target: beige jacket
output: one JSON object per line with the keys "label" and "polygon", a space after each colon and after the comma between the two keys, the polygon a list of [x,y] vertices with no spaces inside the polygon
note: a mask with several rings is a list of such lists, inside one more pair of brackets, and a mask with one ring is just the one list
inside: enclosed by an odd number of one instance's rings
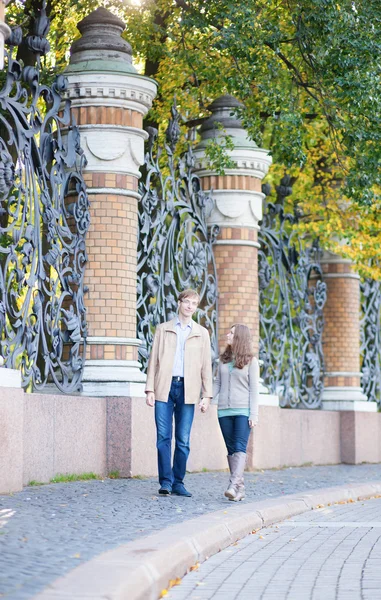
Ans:
{"label": "beige jacket", "polygon": [[[184,391],[186,404],[195,404],[200,400],[200,396],[212,398],[213,392],[210,339],[208,331],[200,325],[193,321],[191,331],[185,342],[184,367]],[[176,318],[157,327],[149,360],[147,374],[146,391],[154,392],[156,400],[167,402],[170,390],[174,360],[176,351],[177,335],[175,328]]]}

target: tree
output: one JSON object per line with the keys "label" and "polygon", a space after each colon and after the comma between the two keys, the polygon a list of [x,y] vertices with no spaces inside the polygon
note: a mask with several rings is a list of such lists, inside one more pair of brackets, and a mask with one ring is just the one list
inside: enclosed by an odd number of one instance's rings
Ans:
{"label": "tree", "polygon": [[[101,2],[94,0],[49,0],[48,7],[53,18],[50,37],[52,51],[45,61],[50,70],[61,70],[68,59],[68,49],[76,33],[75,24],[97,6],[102,5],[117,13],[127,24],[126,36],[132,44],[141,71],[159,81],[159,96],[149,117],[164,128],[175,93],[178,106],[190,122],[208,116],[207,105],[220,94],[231,93],[246,105],[241,115],[251,137],[260,145],[270,149],[274,162],[270,180],[286,170],[295,178],[293,201],[297,202],[303,215],[299,226],[301,233],[319,235],[323,243],[355,259],[366,274],[378,274],[369,264],[381,240],[379,232],[381,137],[379,117],[381,102],[380,68],[381,6],[378,0],[370,0],[365,4],[353,0],[133,0],[128,5],[121,0]],[[19,5],[13,5],[8,16],[29,23],[29,17],[39,6],[42,0],[27,0],[21,16]]]}

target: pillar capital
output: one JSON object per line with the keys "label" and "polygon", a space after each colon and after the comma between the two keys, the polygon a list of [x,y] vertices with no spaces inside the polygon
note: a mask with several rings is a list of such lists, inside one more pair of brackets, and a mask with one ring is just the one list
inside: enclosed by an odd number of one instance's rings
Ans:
{"label": "pillar capital", "polygon": [[68,82],[67,96],[70,100],[81,134],[82,145],[88,162],[86,170],[95,173],[103,173],[107,163],[107,172],[140,178],[139,167],[144,163],[144,145],[147,135],[142,126],[143,118],[151,107],[157,90],[157,83],[149,78],[139,75],[132,63],[132,52],[130,44],[121,37],[125,25],[121,20],[102,6],[89,15],[77,25],[83,36],[72,44],[70,63],[65,72]]}
{"label": "pillar capital", "polygon": [[[258,147],[256,143],[250,139],[237,113],[243,106],[241,102],[229,95],[224,95],[215,100],[210,106],[211,116],[205,120],[200,129],[201,139],[195,150],[195,170],[203,182],[203,189],[213,191],[214,204],[208,219],[209,225],[218,225],[222,227],[245,227],[258,229],[258,222],[262,217],[262,206],[264,195],[261,190],[261,181],[267,173],[272,161],[269,151]],[[225,169],[224,175],[220,175],[210,167],[206,149],[212,140],[222,144],[228,135],[231,139],[235,147],[227,152],[234,165]]]}
{"label": "pillar capital", "polygon": [[195,150],[195,165],[199,176],[207,175],[216,175],[216,172],[210,169],[204,152],[211,139],[221,144],[227,136],[231,137],[235,148],[229,151],[229,157],[235,162],[235,167],[225,169],[225,175],[244,175],[254,177],[260,180],[265,176],[272,161],[269,151],[258,147],[256,143],[248,137],[247,132],[244,128],[241,120],[237,115],[237,111],[243,108],[243,104],[231,95],[225,95],[216,99],[208,108],[213,114],[205,120],[200,129],[201,139]]}

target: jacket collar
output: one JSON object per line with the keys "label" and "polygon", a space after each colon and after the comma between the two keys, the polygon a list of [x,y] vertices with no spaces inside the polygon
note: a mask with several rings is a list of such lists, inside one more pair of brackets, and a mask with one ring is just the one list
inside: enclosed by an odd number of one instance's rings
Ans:
{"label": "jacket collar", "polygon": [[[201,332],[202,330],[200,325],[193,320],[191,332],[189,334],[188,339],[195,336],[201,336]],[[164,324],[164,328],[166,331],[170,331],[176,334],[176,329],[177,317],[176,317],[171,320],[165,323]]]}

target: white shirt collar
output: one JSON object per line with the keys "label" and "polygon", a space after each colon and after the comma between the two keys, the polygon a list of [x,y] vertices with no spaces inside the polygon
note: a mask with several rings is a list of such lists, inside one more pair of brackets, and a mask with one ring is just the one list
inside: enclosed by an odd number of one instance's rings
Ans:
{"label": "white shirt collar", "polygon": [[[178,315],[177,314],[176,321],[176,326],[178,326],[182,327],[182,325]],[[192,331],[192,326],[193,320],[191,319],[189,323],[188,323],[186,327],[189,327]]]}

